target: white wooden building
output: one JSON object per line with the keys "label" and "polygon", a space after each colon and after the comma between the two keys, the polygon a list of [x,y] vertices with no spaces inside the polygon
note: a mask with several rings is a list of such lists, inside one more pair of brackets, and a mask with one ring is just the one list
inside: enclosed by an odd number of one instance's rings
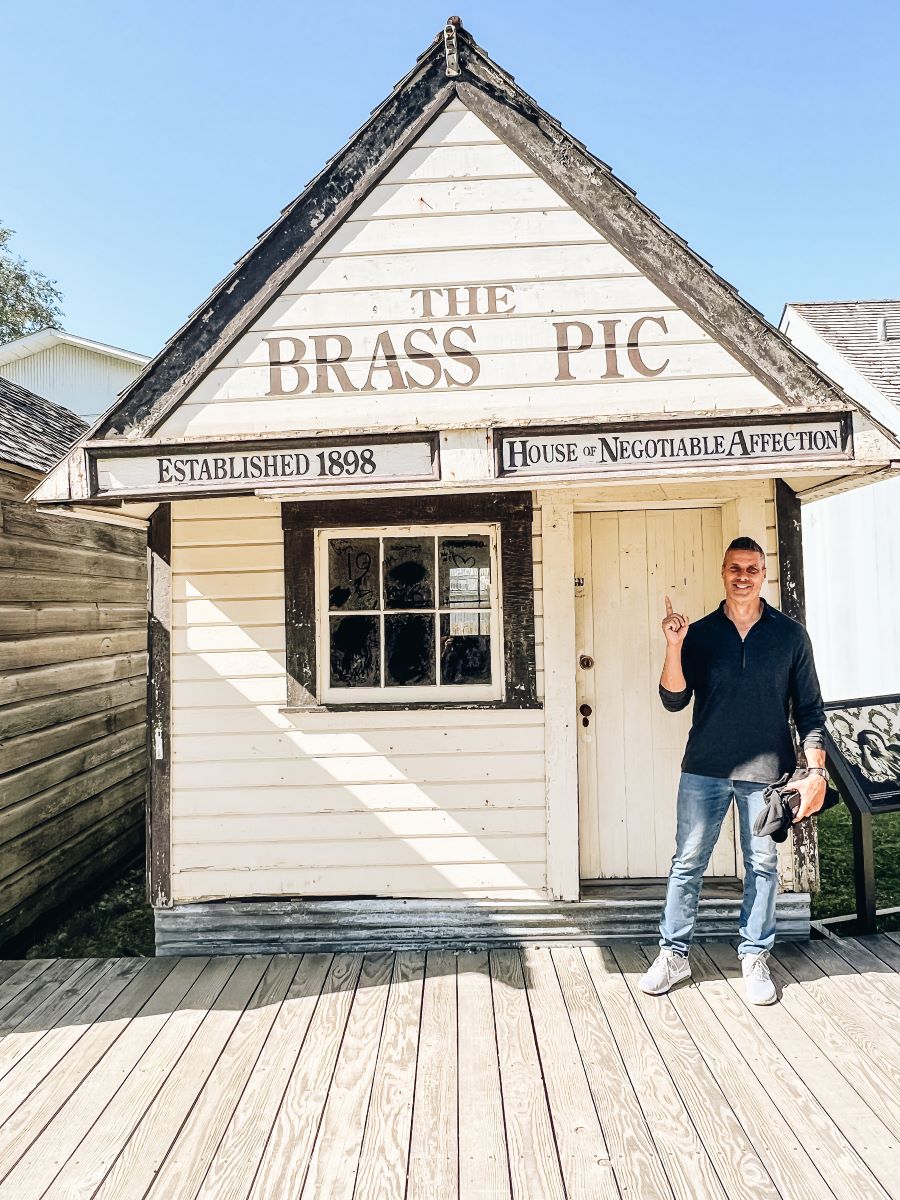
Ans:
{"label": "white wooden building", "polygon": [[[826,699],[837,700],[900,693],[900,624],[897,619],[900,590],[900,555],[896,554],[900,524],[900,471],[889,468],[874,485],[802,505],[807,591],[807,624],[815,645],[819,676]],[[900,300],[789,304],[782,315],[781,330],[832,378],[848,393],[870,408],[895,435],[900,435]]]}
{"label": "white wooden building", "polygon": [[[689,716],[664,713],[657,696],[664,594],[695,616],[719,602],[722,549],[737,534],[754,536],[767,550],[767,598],[797,615],[801,569],[798,489],[858,484],[900,456],[890,432],[807,360],[456,26],[448,26],[350,141],[291,205],[39,490],[42,503],[150,516],[152,767],[150,882],[160,952],[612,936],[653,930],[673,847],[676,779]],[[816,868],[814,833],[807,822],[783,857],[782,931],[805,931]],[[701,928],[732,928],[742,860],[729,822],[714,857]]]}
{"label": "white wooden building", "polygon": [[66,407],[90,423],[111,406],[120,392],[134,380],[149,360],[147,356],[59,330],[48,328],[0,345],[0,376],[27,389],[52,402]]}

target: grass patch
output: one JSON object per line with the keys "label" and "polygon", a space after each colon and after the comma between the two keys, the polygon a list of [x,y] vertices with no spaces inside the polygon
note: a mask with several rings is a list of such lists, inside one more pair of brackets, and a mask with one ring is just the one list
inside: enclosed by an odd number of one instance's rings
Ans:
{"label": "grass patch", "polygon": [[72,913],[48,923],[40,922],[32,935],[32,940],[17,939],[12,953],[6,956],[18,958],[153,957],[155,950],[152,908],[146,903],[144,866],[142,860],[133,866],[102,892],[80,906]]}
{"label": "grass patch", "polygon": [[[812,914],[814,921],[827,917],[855,914],[856,908],[853,873],[852,832],[850,810],[841,803],[818,818],[818,831],[822,890],[812,897]],[[876,885],[876,903],[879,908],[900,906],[900,812],[880,814],[873,821],[873,833]],[[888,929],[900,928],[900,914],[879,919],[879,926]]]}

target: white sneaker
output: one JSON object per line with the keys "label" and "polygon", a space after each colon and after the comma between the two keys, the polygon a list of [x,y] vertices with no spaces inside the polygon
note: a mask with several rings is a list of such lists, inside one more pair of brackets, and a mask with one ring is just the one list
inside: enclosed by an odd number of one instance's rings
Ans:
{"label": "white sneaker", "polygon": [[639,986],[646,994],[659,995],[666,993],[676,984],[691,977],[691,967],[688,957],[663,947],[651,966],[639,982]]}
{"label": "white sneaker", "polygon": [[741,956],[742,971],[745,984],[745,992],[748,1002],[758,1005],[766,1005],[774,1003],[777,998],[776,989],[771,977],[767,963],[768,951],[755,954],[749,954]]}

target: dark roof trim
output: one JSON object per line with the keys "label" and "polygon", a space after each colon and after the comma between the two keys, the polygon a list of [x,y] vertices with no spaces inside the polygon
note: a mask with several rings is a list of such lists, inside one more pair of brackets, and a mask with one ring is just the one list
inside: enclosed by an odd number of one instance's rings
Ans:
{"label": "dark roof trim", "polygon": [[460,77],[447,78],[442,32],[364,125],[269,228],[220,285],[90,431],[92,438],[149,437],[176,405],[196,385],[414,141],[442,107],[457,95],[586,219],[784,403],[846,407],[853,402],[635,196],[634,192],[573,138],[480,49],[465,29],[457,28]]}
{"label": "dark roof trim", "polygon": [[181,399],[197,384],[341,223],[455,94],[453,81],[446,77],[442,34],[365,124],[267,230],[209,297],[90,431],[92,437],[147,436],[155,430]]}
{"label": "dark roof trim", "polygon": [[698,255],[636,197],[635,193],[570,135],[507,76],[502,76],[479,48],[475,47],[466,64],[474,82],[459,81],[457,92],[467,106],[657,286],[732,354],[749,372],[787,404],[847,404],[847,396]]}

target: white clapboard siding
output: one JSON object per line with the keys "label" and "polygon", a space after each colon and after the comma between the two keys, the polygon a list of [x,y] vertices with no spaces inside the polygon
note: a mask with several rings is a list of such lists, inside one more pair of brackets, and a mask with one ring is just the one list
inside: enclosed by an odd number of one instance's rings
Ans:
{"label": "white clapboard siding", "polygon": [[[515,317],[544,317],[559,321],[571,317],[623,317],[648,311],[665,316],[667,326],[677,318],[687,320],[663,293],[645,277],[631,273],[607,278],[602,286],[606,308],[597,307],[597,277],[574,275],[558,280],[544,279],[539,284],[528,279],[499,278],[467,279],[470,284],[514,284]],[[391,325],[410,320],[410,298],[408,290],[379,279],[368,288],[314,286],[299,293],[286,291],[270,305],[254,325],[252,332],[268,334],[292,328],[319,331],[368,325],[376,321]],[[565,283],[566,309],[548,306],[554,282]],[[497,317],[476,313],[465,316],[465,323],[474,325],[482,338],[481,323],[497,325]],[[441,314],[430,317],[428,323],[436,328],[458,323],[461,318]]]}
{"label": "white clapboard siding", "polygon": [[[546,868],[542,711],[417,710],[410,712],[286,712],[282,537],[279,508],[251,498],[173,504],[172,829],[173,896],[176,901],[232,896],[369,894],[396,896],[538,897],[544,894]],[[540,583],[540,519],[533,539],[536,577]]]}
{"label": "white clapboard siding", "polygon": [[[185,402],[172,417],[166,433],[174,437],[243,436],[248,428],[260,434],[329,432],[366,423],[371,430],[409,420],[411,410],[422,427],[459,427],[484,421],[488,407],[493,421],[515,423],[527,420],[550,420],[561,411],[568,417],[629,419],[635,416],[756,409],[778,401],[762,398],[756,380],[737,375],[670,379],[662,393],[655,381],[629,380],[600,393],[600,385],[594,381],[536,384],[524,389],[511,385],[492,388],[469,387],[448,392],[416,392],[414,401],[401,392],[402,416],[398,417],[397,396],[390,393],[365,393],[365,398],[332,396],[325,405],[320,397],[221,400],[211,404]],[[197,389],[209,386],[209,377]],[[463,368],[455,365],[457,375]]]}
{"label": "white clapboard siding", "polygon": [[173,878],[173,897],[176,902],[234,897],[269,897],[307,895],[346,895],[441,898],[535,899],[543,896],[547,865],[543,856],[535,862],[443,864],[439,866],[397,864],[376,862],[355,866],[329,863],[301,872],[293,868],[217,869],[207,868],[179,871]]}
{"label": "white clapboard siding", "polygon": [[900,480],[890,480],[806,505],[802,509],[807,619],[823,693],[829,701],[900,693],[900,624],[897,619],[900,590],[900,556],[897,551],[900,522]]}
{"label": "white clapboard siding", "polygon": [[[590,322],[594,314],[581,311],[572,314],[518,315],[503,319],[443,317],[426,321],[443,335],[443,327],[462,324],[475,330],[482,377],[486,375],[491,355],[516,354],[516,379],[528,382],[527,371],[544,362],[547,355],[555,356],[557,344],[555,324],[569,319]],[[717,363],[722,373],[735,373],[734,360],[707,338],[692,321],[676,309],[659,314],[665,318],[667,333],[655,326],[646,326],[641,335],[640,344],[650,366],[669,358],[674,370],[700,366],[710,374]],[[246,370],[254,365],[268,371],[268,349],[259,332],[252,332],[237,342],[223,361],[222,368]],[[368,339],[364,328],[353,353],[346,361],[351,380],[357,373],[351,364],[362,363],[364,381],[377,329]],[[423,327],[422,319],[411,321],[405,316],[390,325],[392,340],[400,351],[407,334]],[[597,332],[597,347],[582,354],[573,352],[570,356],[574,375],[585,374],[580,363],[603,355],[602,340]],[[453,359],[435,351],[435,356],[445,365],[453,369]],[[627,314],[620,319],[627,329],[634,314]],[[236,387],[242,389],[243,375],[235,373]],[[308,366],[314,359],[308,352],[304,361]],[[278,329],[265,331],[270,337],[277,336]],[[519,367],[520,357],[526,361]]]}
{"label": "white clapboard siding", "polygon": [[[721,410],[770,405],[775,398],[686,314],[682,313],[616,249],[473,114],[455,105],[442,112],[258,318],[252,327],[163,423],[161,437],[368,429],[417,423],[436,426],[529,417],[551,421],[560,417]],[[328,394],[328,404],[309,392],[271,399],[266,337],[276,332],[304,343],[300,361],[309,366],[314,357],[311,337],[341,332],[353,345],[344,366],[355,389],[364,386],[378,334],[388,331],[397,354],[402,388],[381,359],[366,393]],[[442,349],[437,361],[445,369],[435,387],[421,390],[432,379],[431,366],[405,356],[402,342],[412,330],[432,329],[438,340],[454,325],[470,326],[480,374],[472,387],[465,386],[471,368]],[[619,320],[619,341],[624,346],[633,313],[665,318],[668,333],[645,325],[639,339],[649,367],[669,361],[663,373],[653,379],[641,374],[622,351],[621,378],[607,377],[598,319]],[[592,323],[596,348],[572,356],[574,381],[558,383],[555,322],[570,317]],[[500,300],[492,314],[483,295],[470,319],[465,295],[455,309],[436,290],[425,297],[415,289],[470,288],[494,285]]]}

